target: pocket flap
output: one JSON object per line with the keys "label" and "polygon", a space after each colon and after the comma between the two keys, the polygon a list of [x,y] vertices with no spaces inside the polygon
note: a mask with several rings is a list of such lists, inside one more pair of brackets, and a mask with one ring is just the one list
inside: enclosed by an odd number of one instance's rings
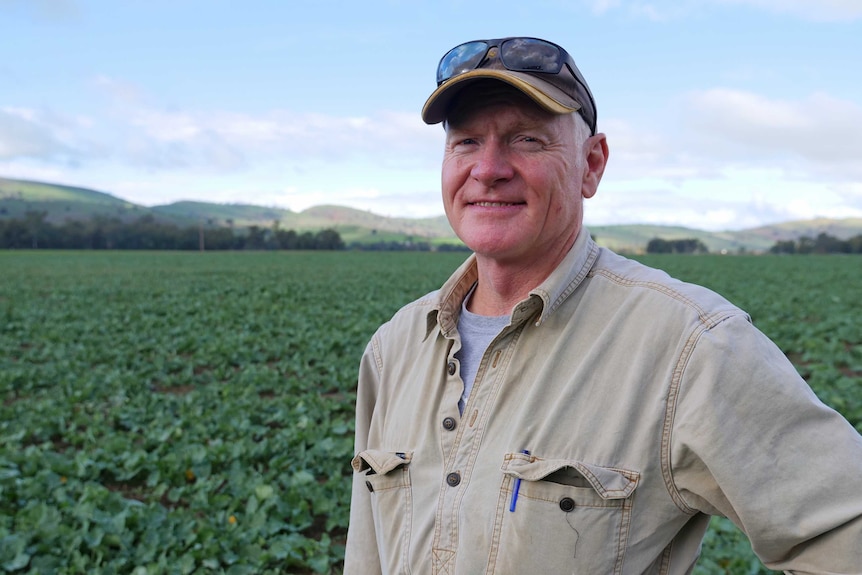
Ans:
{"label": "pocket flap", "polygon": [[391,452],[379,450],[365,450],[356,455],[351,462],[354,471],[359,472],[371,469],[376,474],[385,474],[401,466],[407,465],[411,461],[413,452]]}
{"label": "pocket flap", "polygon": [[503,472],[526,481],[540,481],[557,472],[565,470],[572,470],[581,477],[604,499],[621,499],[629,497],[636,487],[639,479],[639,473],[624,469],[604,467],[575,460],[553,459],[544,459],[519,453],[510,453],[505,456],[502,468]]}

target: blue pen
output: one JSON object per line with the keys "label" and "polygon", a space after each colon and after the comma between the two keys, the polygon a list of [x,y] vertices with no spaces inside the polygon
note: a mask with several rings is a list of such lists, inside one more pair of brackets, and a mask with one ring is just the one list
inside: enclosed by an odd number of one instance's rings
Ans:
{"label": "blue pen", "polygon": [[[514,489],[510,506],[510,512],[514,512],[515,510],[518,495],[521,482],[521,478],[516,478],[515,480]],[[527,450],[523,450],[520,452],[526,455],[530,455],[530,452]]]}

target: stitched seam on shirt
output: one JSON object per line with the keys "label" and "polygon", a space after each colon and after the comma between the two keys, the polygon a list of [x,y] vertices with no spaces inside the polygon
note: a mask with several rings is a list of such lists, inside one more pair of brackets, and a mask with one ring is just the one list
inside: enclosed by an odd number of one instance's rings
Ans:
{"label": "stitched seam on shirt", "polygon": [[623,286],[634,287],[640,287],[653,290],[664,294],[682,303],[695,310],[701,322],[708,325],[713,323],[716,317],[722,317],[727,311],[722,311],[711,313],[708,312],[695,301],[677,290],[658,282],[633,280],[624,277],[605,269],[593,270],[594,275],[601,275],[613,282]]}
{"label": "stitched seam on shirt", "polygon": [[378,374],[382,374],[383,368],[383,364],[381,347],[381,343],[379,335],[375,335],[371,340],[372,350],[372,354],[377,368]]}
{"label": "stitched seam on shirt", "polygon": [[673,539],[664,550],[662,554],[661,559],[659,571],[659,575],[667,575],[670,571],[671,560],[673,549],[674,543]]}
{"label": "stitched seam on shirt", "polygon": [[615,565],[614,575],[621,575],[624,563],[631,523],[631,519],[633,503],[633,495],[623,500],[622,513],[618,530],[616,555],[617,559]]}
{"label": "stitched seam on shirt", "polygon": [[405,511],[407,519],[403,536],[402,567],[403,573],[409,574],[411,571],[409,566],[409,562],[411,555],[413,516],[413,504],[411,478],[409,472],[409,468],[404,467],[402,477],[406,487],[405,492]]}
{"label": "stitched seam on shirt", "polygon": [[689,506],[677,489],[673,477],[671,454],[671,443],[673,435],[673,427],[683,372],[699,337],[705,331],[705,327],[701,324],[698,329],[693,331],[686,342],[684,348],[674,369],[670,386],[667,395],[667,404],[662,432],[661,445],[661,469],[666,488],[673,502],[685,513],[694,514],[697,510]]}
{"label": "stitched seam on shirt", "polygon": [[503,519],[511,491],[511,486],[513,481],[510,476],[504,475],[501,484],[498,495],[497,504],[495,511],[495,516],[488,562],[485,573],[488,575],[493,574],[496,570],[496,565],[499,554],[502,532],[502,527]]}
{"label": "stitched seam on shirt", "polygon": [[667,399],[667,410],[663,427],[661,467],[666,486],[675,503],[684,511],[691,514],[696,513],[698,510],[689,506],[677,488],[673,476],[671,453],[671,445],[673,437],[673,430],[677,406],[684,372],[700,338],[710,329],[722,322],[735,316],[735,314],[728,313],[721,316],[716,315],[714,323],[708,326],[703,326],[692,333],[685,346],[673,373],[672,380]]}
{"label": "stitched seam on shirt", "polygon": [[[433,561],[432,572],[435,571],[444,575],[448,575],[451,571],[452,566],[451,564],[455,556],[455,552],[447,549],[432,549]],[[442,554],[447,554],[445,558],[440,555]]]}
{"label": "stitched seam on shirt", "polygon": [[[587,257],[584,265],[582,269],[578,274],[563,291],[550,306],[547,313],[551,313],[560,306],[565,299],[580,286],[585,278],[591,274],[593,265],[598,258],[599,251],[599,247],[593,243],[590,252]],[[542,314],[546,316],[548,314]]]}

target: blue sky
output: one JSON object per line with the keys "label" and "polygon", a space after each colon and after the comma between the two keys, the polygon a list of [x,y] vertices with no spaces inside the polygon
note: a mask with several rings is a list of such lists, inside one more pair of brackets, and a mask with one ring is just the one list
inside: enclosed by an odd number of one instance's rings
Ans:
{"label": "blue sky", "polygon": [[862,2],[855,0],[555,0],[472,2],[459,0],[243,1],[0,0],[0,175],[95,188],[146,206],[186,199],[276,206],[297,210],[320,204],[348,205],[384,215],[423,216],[443,214],[438,191],[443,129],[423,124],[418,113],[433,88],[436,63],[448,48],[467,40],[518,35],[542,37],[563,45],[573,55],[596,97],[599,129],[607,134],[612,157],[598,194],[586,203],[586,225],[657,223],[721,230],[815,217],[862,217]]}

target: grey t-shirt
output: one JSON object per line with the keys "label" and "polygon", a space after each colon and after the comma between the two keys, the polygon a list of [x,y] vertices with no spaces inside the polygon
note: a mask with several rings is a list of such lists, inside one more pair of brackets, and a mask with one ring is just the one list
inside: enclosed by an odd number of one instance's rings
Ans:
{"label": "grey t-shirt", "polygon": [[454,356],[460,361],[460,374],[464,384],[464,390],[458,405],[462,414],[471,390],[483,355],[491,342],[509,322],[510,315],[496,316],[486,316],[475,314],[467,310],[466,305],[472,295],[472,291],[465,299],[463,303],[458,323],[458,330],[460,335],[462,347]]}

